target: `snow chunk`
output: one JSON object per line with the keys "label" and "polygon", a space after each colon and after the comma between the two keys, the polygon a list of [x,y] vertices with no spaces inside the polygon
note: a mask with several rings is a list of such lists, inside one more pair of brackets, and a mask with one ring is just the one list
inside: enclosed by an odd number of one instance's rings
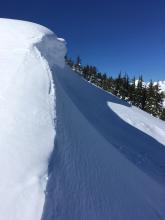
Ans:
{"label": "snow chunk", "polygon": [[165,145],[165,123],[161,120],[157,118],[156,118],[149,114],[141,110],[134,106],[128,107],[129,106],[125,106],[115,103],[111,102],[107,102],[108,106],[123,120],[134,127],[135,127],[140,130],[149,135],[155,139],[159,142]]}
{"label": "snow chunk", "polygon": [[0,19],[0,75],[0,152],[0,171],[1,175],[0,182],[0,219],[7,220],[36,220],[41,219],[42,211],[45,198],[44,192],[47,179],[48,160],[53,149],[55,136],[54,121],[56,116],[54,99],[55,101],[54,86],[50,67],[57,65],[61,67],[64,65],[64,57],[66,50],[64,41],[59,40],[53,32],[42,26],[28,22],[6,19]]}

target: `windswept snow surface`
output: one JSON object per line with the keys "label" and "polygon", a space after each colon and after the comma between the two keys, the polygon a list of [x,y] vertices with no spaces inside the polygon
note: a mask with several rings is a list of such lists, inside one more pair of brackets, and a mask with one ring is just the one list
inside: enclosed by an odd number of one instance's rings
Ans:
{"label": "windswept snow surface", "polygon": [[[107,103],[113,103],[120,106],[123,111],[128,111],[129,108],[133,110],[135,115],[130,117],[139,117],[144,118],[143,112],[134,111],[130,105],[112,95],[107,93],[83,80],[80,76],[73,72],[67,66],[63,70],[55,66],[53,75],[56,89],[56,108],[57,120],[55,146],[49,166],[49,173],[50,177],[47,186],[47,193],[42,220],[161,220],[165,219],[165,148],[158,138],[159,142],[150,136],[123,120],[118,114],[118,110],[114,109],[108,107]],[[152,126],[163,126],[160,120],[155,124],[153,118],[148,118]]]}
{"label": "windswept snow surface", "polygon": [[0,19],[0,111],[0,220],[39,220],[41,218],[45,196],[44,192],[47,176],[48,161],[54,146],[55,131],[54,126],[54,120],[56,116],[54,101],[55,100],[54,87],[50,67],[54,65],[64,66],[65,43],[57,38],[51,31],[39,25],[27,22],[5,19]]}
{"label": "windswept snow surface", "polygon": [[160,120],[145,112],[141,110],[134,106],[124,106],[121,104],[111,102],[107,102],[108,106],[123,120],[134,127],[135,127],[140,130],[154,138],[158,141],[164,145],[165,145],[165,122]]}

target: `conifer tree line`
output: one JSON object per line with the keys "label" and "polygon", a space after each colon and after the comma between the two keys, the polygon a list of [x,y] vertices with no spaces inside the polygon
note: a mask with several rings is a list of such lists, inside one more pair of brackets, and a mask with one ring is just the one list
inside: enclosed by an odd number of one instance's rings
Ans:
{"label": "conifer tree line", "polygon": [[133,80],[129,78],[128,74],[124,73],[126,74],[119,73],[118,77],[114,78],[111,77],[113,76],[108,76],[104,73],[98,72],[96,67],[90,65],[82,66],[80,57],[78,56],[75,63],[71,58],[65,57],[66,64],[67,64],[76,72],[82,75],[83,78],[99,87],[100,87],[106,91],[110,92],[113,94],[135,106],[151,114],[156,117],[161,118],[159,119],[165,120],[165,109],[163,106],[163,99],[165,98],[165,94],[162,92],[160,92],[160,88],[158,82],[157,85],[153,84],[152,79],[147,85],[144,83],[142,75],[141,75],[137,81],[134,76]]}

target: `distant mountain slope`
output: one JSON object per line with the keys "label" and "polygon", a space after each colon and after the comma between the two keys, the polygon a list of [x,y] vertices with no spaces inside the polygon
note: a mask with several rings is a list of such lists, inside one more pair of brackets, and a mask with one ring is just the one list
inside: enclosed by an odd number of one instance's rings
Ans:
{"label": "distant mountain slope", "polygon": [[[165,92],[165,81],[158,81],[156,82],[157,81],[153,82],[153,85],[155,85],[159,84],[160,90],[161,92]],[[143,82],[143,84],[148,86],[150,82]],[[136,85],[138,84],[138,80],[135,81]]]}
{"label": "distant mountain slope", "polygon": [[158,83],[160,87],[160,90],[165,93],[165,81],[157,81],[159,82],[154,82],[154,86],[155,85]]}
{"label": "distant mountain slope", "polygon": [[[111,103],[120,107],[124,111],[131,106],[125,102],[106,92],[88,83],[66,66],[65,69],[53,68],[54,74],[53,74],[56,90],[57,132],[54,151],[49,168],[50,176],[47,188],[47,196],[42,220],[85,220],[107,220],[111,219],[124,220],[156,220],[165,218],[165,146],[157,141],[152,137],[124,121],[118,114],[116,110],[108,107],[107,103]],[[153,118],[147,122],[154,128],[155,124],[163,129],[164,125],[160,120]],[[132,109],[135,114],[134,117],[140,117],[143,121],[143,111],[137,113]],[[164,143],[165,139],[162,137],[162,142]]]}

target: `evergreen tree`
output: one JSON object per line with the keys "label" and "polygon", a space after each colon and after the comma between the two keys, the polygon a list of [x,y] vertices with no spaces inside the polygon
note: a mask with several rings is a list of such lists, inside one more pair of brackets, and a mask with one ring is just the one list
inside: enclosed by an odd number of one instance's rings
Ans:
{"label": "evergreen tree", "polygon": [[141,106],[140,106],[142,110],[145,110],[146,106],[147,94],[147,88],[148,87],[144,86],[142,88],[142,95],[141,102]]}
{"label": "evergreen tree", "polygon": [[129,78],[127,74],[126,74],[121,78],[120,87],[120,95],[122,99],[127,100],[128,99],[129,89]]}
{"label": "evergreen tree", "polygon": [[107,91],[108,91],[114,94],[114,89],[115,85],[114,87],[114,81],[112,77],[108,77],[110,78],[107,78]]}
{"label": "evergreen tree", "polygon": [[160,91],[159,84],[153,85],[153,84],[152,80],[147,87],[145,84],[144,86],[142,74],[136,82],[135,77],[130,81],[128,76],[126,73],[123,77],[121,73],[121,71],[116,79],[114,79],[111,77],[107,77],[107,75],[97,71],[96,67],[87,65],[83,67],[81,64],[81,60],[79,56],[78,56],[75,65],[74,63],[71,59],[66,56],[65,57],[65,61],[71,68],[77,72],[82,73],[82,76],[87,80],[102,88],[107,91],[111,92],[115,95],[125,100],[127,100],[134,105],[148,112],[153,115],[162,119],[163,120],[165,120],[165,108],[163,108],[163,98],[165,98],[165,94],[161,93]]}
{"label": "evergreen tree", "polygon": [[157,87],[155,90],[155,86],[153,84],[152,80],[151,80],[148,87],[147,92],[147,97],[145,110],[155,116],[157,116],[157,102],[156,104],[157,100]]}
{"label": "evergreen tree", "polygon": [[81,60],[79,56],[78,56],[76,60],[75,66],[75,70],[79,72],[83,71],[82,70],[81,65]]}
{"label": "evergreen tree", "polygon": [[131,82],[129,88],[128,97],[128,99],[134,106],[136,102],[136,86],[135,82],[136,84],[135,80],[136,81],[135,77],[134,77]]}
{"label": "evergreen tree", "polygon": [[114,95],[121,97],[120,96],[121,81],[121,71],[116,79],[115,78],[114,85]]}
{"label": "evergreen tree", "polygon": [[154,108],[155,112],[153,113],[157,116],[160,116],[162,112],[163,106],[163,93],[160,92],[160,87],[158,81],[157,83],[154,87],[155,97],[155,110]]}
{"label": "evergreen tree", "polygon": [[142,75],[141,75],[138,80],[137,85],[135,88],[135,104],[137,107],[142,108],[143,96],[143,79]]}
{"label": "evergreen tree", "polygon": [[153,84],[152,80],[151,80],[148,86],[147,91],[147,95],[146,106],[145,110],[150,113],[152,113],[152,107],[154,104],[154,91]]}
{"label": "evergreen tree", "polygon": [[99,71],[96,75],[96,85],[100,87],[102,87],[102,75]]}
{"label": "evergreen tree", "polygon": [[164,120],[165,122],[165,108],[162,108],[162,111],[160,115],[160,119]]}
{"label": "evergreen tree", "polygon": [[95,66],[91,66],[90,69],[90,81],[95,84],[96,82],[96,78],[97,70]]}
{"label": "evergreen tree", "polygon": [[101,86],[104,90],[108,90],[107,77],[108,76],[104,73],[102,76],[102,86]]}
{"label": "evergreen tree", "polygon": [[71,58],[68,58],[67,54],[65,57],[65,63],[71,67],[72,68],[74,63],[73,62]]}
{"label": "evergreen tree", "polygon": [[90,70],[89,65],[88,65],[82,68],[83,76],[87,81],[89,74],[89,68]]}

